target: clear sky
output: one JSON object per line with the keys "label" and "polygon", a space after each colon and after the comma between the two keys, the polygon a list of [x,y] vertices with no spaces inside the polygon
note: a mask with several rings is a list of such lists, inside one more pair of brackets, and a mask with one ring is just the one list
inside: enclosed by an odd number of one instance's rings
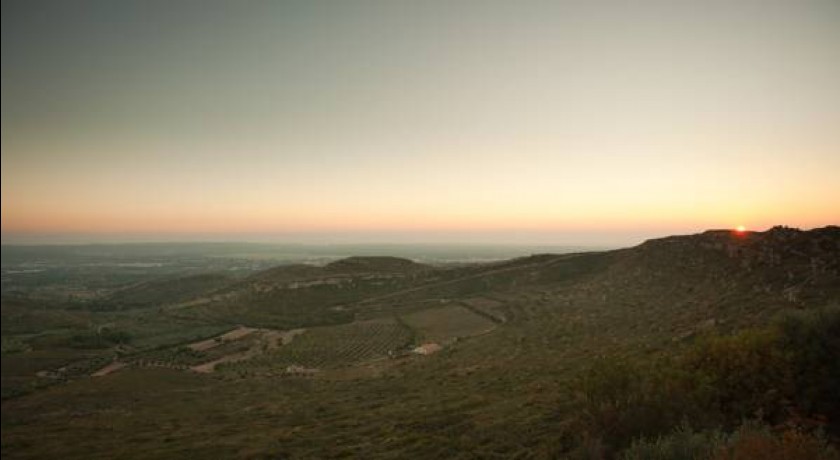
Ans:
{"label": "clear sky", "polygon": [[290,2],[234,1],[2,1],[2,229],[4,242],[39,235],[164,239],[269,237],[306,239],[590,243],[631,243],[643,237],[740,225],[760,229],[777,223],[808,228],[840,222],[840,1],[475,1]]}

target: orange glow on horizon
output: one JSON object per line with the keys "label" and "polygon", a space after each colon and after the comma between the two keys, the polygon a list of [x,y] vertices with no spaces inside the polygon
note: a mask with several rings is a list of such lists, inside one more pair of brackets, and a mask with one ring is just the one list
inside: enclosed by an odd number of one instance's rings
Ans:
{"label": "orange glow on horizon", "polygon": [[[840,61],[827,59],[837,48],[834,5],[801,7],[796,1],[754,12],[754,5],[662,8],[591,7],[587,2],[555,2],[512,9],[507,3],[481,8],[479,19],[446,5],[376,7],[363,5],[300,9],[278,2],[229,15],[191,6],[164,26],[180,32],[162,34],[141,15],[119,16],[137,36],[127,37],[105,20],[69,27],[63,6],[21,3],[10,11],[27,26],[6,28],[18,52],[3,55],[3,131],[0,232],[4,235],[75,234],[287,234],[448,235],[570,235],[581,238],[606,233],[660,236],[716,230],[748,238],[777,224],[805,229],[840,223],[840,141],[833,75],[840,73]],[[671,27],[699,14],[716,27]],[[224,17],[227,34],[199,25]],[[149,6],[155,17],[170,17],[169,6]],[[97,7],[95,12],[109,18],[121,11]],[[207,42],[227,52],[206,53]],[[718,72],[697,71],[711,61]],[[77,62],[97,62],[78,73]],[[29,97],[49,87],[49,97]],[[716,44],[733,44],[721,54]]]}
{"label": "orange glow on horizon", "polygon": [[[409,209],[340,209],[336,206],[315,206],[279,206],[273,209],[265,205],[203,209],[194,205],[190,211],[155,208],[148,209],[104,207],[100,209],[60,209],[56,206],[11,206],[4,209],[2,227],[3,233],[116,233],[127,232],[194,233],[347,232],[458,232],[537,231],[541,232],[596,231],[618,232],[632,230],[641,230],[664,234],[700,231],[721,226],[716,223],[725,220],[732,214],[743,214],[743,209],[717,209],[693,210],[693,215],[665,206],[636,209],[635,213],[627,212],[609,212],[599,209],[577,209],[569,205],[562,210],[547,211],[539,205],[514,210],[509,206],[486,209],[472,209],[452,203],[449,209],[416,207]],[[750,216],[756,228],[768,228],[779,224],[805,228],[823,226],[835,221],[828,212],[773,216],[763,209],[754,210]],[[733,233],[746,234],[747,226],[739,225],[733,228]]]}

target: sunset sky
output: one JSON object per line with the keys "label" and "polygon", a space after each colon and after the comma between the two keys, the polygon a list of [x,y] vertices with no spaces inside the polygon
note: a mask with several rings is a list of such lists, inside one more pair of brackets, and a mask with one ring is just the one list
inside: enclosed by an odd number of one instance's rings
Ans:
{"label": "sunset sky", "polygon": [[38,238],[139,239],[234,239],[529,242],[575,244],[630,244],[644,237],[741,226],[758,229],[780,224],[809,228],[840,222],[840,1],[543,1],[222,2],[206,1],[2,1],[2,230],[4,243]]}

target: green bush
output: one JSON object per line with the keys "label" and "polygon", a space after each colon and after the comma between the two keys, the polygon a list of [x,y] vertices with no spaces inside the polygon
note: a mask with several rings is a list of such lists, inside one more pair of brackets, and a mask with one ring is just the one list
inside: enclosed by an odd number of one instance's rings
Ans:
{"label": "green bush", "polygon": [[130,334],[124,331],[107,327],[103,327],[96,330],[91,330],[71,335],[67,340],[67,345],[72,348],[83,349],[95,349],[108,348],[115,345],[122,344],[126,344],[130,342],[132,338]]}
{"label": "green bush", "polygon": [[799,312],[787,315],[778,322],[777,327],[781,332],[779,345],[790,358],[790,367],[795,391],[791,397],[799,413],[827,419],[837,425],[840,421],[840,399],[836,394],[840,386],[840,307],[835,305],[815,312]]}
{"label": "green bush", "polygon": [[731,435],[726,445],[717,452],[711,459],[716,460],[751,460],[755,459],[770,460],[835,460],[840,459],[836,450],[831,446],[820,432],[811,433],[795,428],[786,430],[780,433],[774,433],[768,426],[755,422],[746,422]]}
{"label": "green bush", "polygon": [[783,419],[788,409],[779,401],[788,401],[795,390],[789,357],[779,345],[780,335],[775,329],[760,330],[748,330],[732,336],[709,338],[701,341],[685,354],[680,365],[695,376],[694,380],[700,384],[694,391],[704,392],[715,407],[710,408],[718,411],[731,421],[760,416],[776,420]]}
{"label": "green bush", "polygon": [[670,434],[652,439],[640,439],[636,441],[622,453],[621,458],[625,460],[704,460],[712,458],[723,446],[726,441],[726,435],[718,430],[695,431],[685,422]]}
{"label": "green bush", "polygon": [[707,398],[697,389],[701,386],[694,380],[695,376],[681,371],[667,360],[646,367],[603,359],[597,362],[578,383],[578,391],[582,395],[583,405],[578,418],[578,430],[589,442],[595,438],[607,454],[628,446],[635,439],[641,436],[657,436],[667,433],[684,419],[707,422]]}
{"label": "green bush", "polygon": [[760,419],[775,425],[787,424],[795,429],[811,430],[826,425],[836,431],[840,417],[840,400],[835,394],[840,384],[840,310],[833,308],[789,315],[770,327],[743,331],[733,335],[702,338],[686,350],[648,363],[634,364],[612,359],[599,359],[579,380],[577,385],[581,406],[575,417],[580,446],[598,446],[595,450],[608,457],[625,448],[631,447],[627,454],[643,458],[646,451],[654,458],[691,458],[700,451],[693,448],[705,436],[712,436],[714,431],[689,432],[684,426],[674,433],[671,429],[686,420],[699,429],[736,428],[743,419]]}
{"label": "green bush", "polygon": [[627,460],[826,460],[838,460],[838,453],[827,441],[821,432],[809,432],[794,428],[775,433],[768,425],[756,420],[747,420],[728,436],[716,428],[695,432],[688,424],[683,424],[669,434],[653,438],[642,438],[637,440],[627,449],[621,453],[620,458]]}

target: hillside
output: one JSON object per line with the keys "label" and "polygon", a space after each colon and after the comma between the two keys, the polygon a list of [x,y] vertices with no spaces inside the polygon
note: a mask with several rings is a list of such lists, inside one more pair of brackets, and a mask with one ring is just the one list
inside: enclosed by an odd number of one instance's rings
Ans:
{"label": "hillside", "polygon": [[[111,327],[135,331],[128,342],[74,355],[74,368],[92,370],[63,375],[52,384],[42,385],[25,359],[31,350],[4,355],[4,379],[31,386],[3,399],[3,454],[9,458],[119,456],[177,459],[186,450],[200,456],[306,458],[362,457],[371,458],[617,458],[671,433],[686,420],[704,443],[739,448],[740,421],[761,417],[763,447],[794,437],[817,446],[816,425],[835,442],[840,414],[828,402],[840,383],[836,360],[840,322],[840,228],[833,226],[807,231],[778,227],[762,232],[715,231],[651,240],[632,248],[602,252],[536,255],[496,263],[437,268],[397,258],[353,257],[322,266],[294,265],[273,268],[207,291],[173,294],[178,302],[158,302],[165,307],[107,315]],[[48,313],[24,315],[19,302],[7,314],[26,319],[26,329],[5,328],[7,310],[4,306],[4,339],[25,345],[32,339],[32,323]],[[57,316],[49,327],[78,327],[77,314]],[[53,361],[64,364],[57,350]]]}
{"label": "hillside", "polygon": [[222,274],[208,274],[194,275],[141,282],[113,292],[103,301],[119,308],[133,308],[157,306],[182,302],[204,295],[220,289],[231,283],[233,279]]}
{"label": "hillside", "polygon": [[302,265],[283,265],[261,272],[219,289],[193,309],[188,310],[180,309],[175,313],[180,316],[207,318],[217,321],[232,323],[242,323],[277,328],[289,328],[349,322],[354,317],[345,309],[346,304],[355,302],[423,283],[438,276],[447,270],[437,270],[432,267],[396,257],[351,257],[332,262],[324,266]]}

